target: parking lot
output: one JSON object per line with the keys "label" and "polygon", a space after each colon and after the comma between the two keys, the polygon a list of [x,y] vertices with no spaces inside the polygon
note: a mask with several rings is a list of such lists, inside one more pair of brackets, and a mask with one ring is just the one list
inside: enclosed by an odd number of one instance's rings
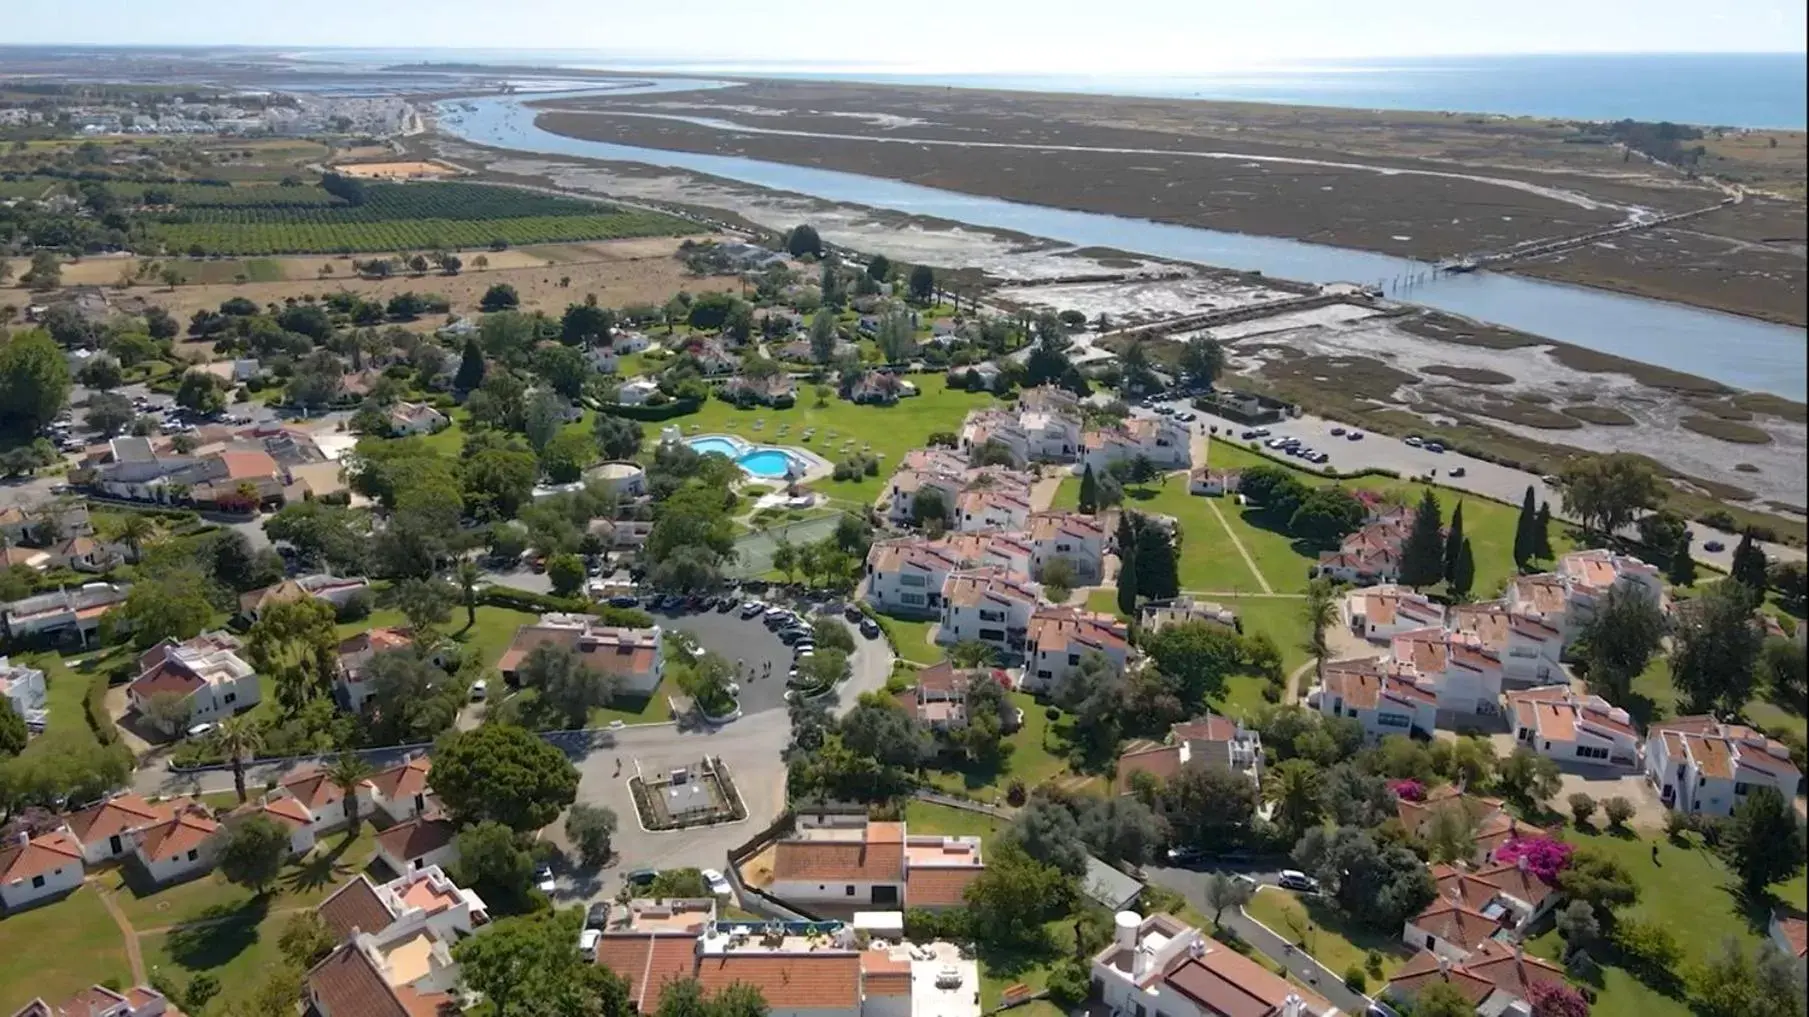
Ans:
{"label": "parking lot", "polygon": [[767,628],[759,617],[743,618],[738,609],[725,612],[711,610],[670,613],[655,611],[655,616],[675,629],[690,634],[703,649],[716,653],[739,667],[740,705],[744,715],[783,708],[786,676],[793,663],[792,649],[783,643],[775,632]]}

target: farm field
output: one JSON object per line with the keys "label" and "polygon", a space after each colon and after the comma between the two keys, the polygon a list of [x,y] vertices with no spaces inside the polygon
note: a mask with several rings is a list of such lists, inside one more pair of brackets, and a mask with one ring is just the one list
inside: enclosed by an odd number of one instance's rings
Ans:
{"label": "farm field", "polygon": [[[241,296],[261,305],[346,291],[380,302],[404,291],[445,295],[456,314],[474,317],[485,289],[502,282],[517,288],[523,311],[541,310],[554,315],[593,292],[606,307],[643,303],[661,304],[682,288],[695,294],[738,289],[738,282],[730,277],[700,278],[690,275],[673,255],[681,241],[677,236],[528,247],[463,255],[466,264],[459,275],[399,275],[380,280],[354,277],[349,256],[293,255],[262,258],[159,259],[180,271],[189,282],[173,288],[147,282],[117,294],[119,299],[158,305],[185,321],[197,310],[216,309],[223,300]],[[89,257],[64,265],[64,284],[113,286],[136,269],[137,259],[126,257]],[[0,286],[1,302],[24,305],[25,290]],[[442,324],[445,319],[433,315],[411,324],[419,329]],[[488,263],[481,268],[473,264],[480,256]]]}

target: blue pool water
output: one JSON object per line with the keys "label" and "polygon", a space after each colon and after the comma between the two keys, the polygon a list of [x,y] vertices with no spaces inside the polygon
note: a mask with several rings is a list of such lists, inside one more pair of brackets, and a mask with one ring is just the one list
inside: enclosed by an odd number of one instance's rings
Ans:
{"label": "blue pool water", "polygon": [[726,438],[717,436],[704,436],[687,440],[686,444],[700,454],[720,454],[734,461],[746,472],[755,477],[766,479],[784,478],[792,464],[789,455],[778,448],[755,446],[745,446]]}

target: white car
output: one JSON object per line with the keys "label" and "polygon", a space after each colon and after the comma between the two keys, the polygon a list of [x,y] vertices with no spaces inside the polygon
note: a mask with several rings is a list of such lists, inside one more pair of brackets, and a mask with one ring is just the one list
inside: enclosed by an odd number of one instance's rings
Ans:
{"label": "white car", "polygon": [[1317,892],[1319,888],[1318,881],[1298,870],[1284,869],[1278,873],[1277,883],[1280,887],[1291,890],[1311,892]]}
{"label": "white car", "polygon": [[487,696],[487,681],[484,679],[477,679],[472,684],[469,691],[469,699],[473,702],[481,702],[485,700]]}
{"label": "white car", "polygon": [[732,894],[732,887],[722,872],[714,869],[701,869],[700,874],[709,887],[712,894],[716,896],[728,896]]}
{"label": "white car", "polygon": [[551,895],[556,889],[556,882],[550,866],[540,865],[535,872],[535,887],[543,893]]}
{"label": "white car", "polygon": [[585,960],[590,961],[595,959],[602,934],[601,929],[587,928],[581,932],[579,943],[580,954]]}
{"label": "white car", "polygon": [[211,722],[203,722],[190,726],[186,732],[188,738],[197,739],[205,737],[214,731],[217,725]]}

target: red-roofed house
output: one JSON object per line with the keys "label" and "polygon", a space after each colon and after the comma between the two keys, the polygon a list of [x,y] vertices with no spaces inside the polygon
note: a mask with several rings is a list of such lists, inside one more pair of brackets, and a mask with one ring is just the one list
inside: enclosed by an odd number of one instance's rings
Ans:
{"label": "red-roofed house", "polygon": [[977,569],[950,574],[943,584],[941,624],[935,638],[946,645],[974,640],[1003,653],[1022,653],[1031,616],[1040,607],[1041,587],[1022,576],[991,569]]}
{"label": "red-roofed house", "polygon": [[1115,673],[1122,674],[1129,664],[1133,653],[1127,632],[1114,616],[1066,607],[1041,607],[1030,616],[1024,649],[1026,659],[1021,686],[1027,691],[1042,692],[1059,688],[1087,657],[1095,654],[1103,658]]}
{"label": "red-roofed house", "polygon": [[892,614],[931,615],[940,614],[943,585],[948,577],[962,566],[957,554],[948,548],[920,537],[910,537],[898,540],[875,542],[870,549],[867,558],[866,600],[878,610]]}
{"label": "red-roofed house", "polygon": [[93,985],[78,992],[75,996],[54,1005],[39,997],[15,1012],[13,1017],[184,1017],[183,1012],[167,1000],[162,994],[148,986],[141,985],[117,991],[102,985]]}
{"label": "red-roofed house", "polygon": [[82,845],[86,864],[97,864],[120,857],[128,853],[144,830],[167,820],[174,814],[170,803],[148,801],[139,795],[129,793],[119,795],[65,816],[65,825]]}
{"label": "red-roofed house", "polygon": [[1387,662],[1370,658],[1328,662],[1324,667],[1324,684],[1309,695],[1309,702],[1315,702],[1321,713],[1328,716],[1353,718],[1359,721],[1370,738],[1379,739],[1390,734],[1408,734],[1417,729],[1430,735],[1436,726],[1437,698],[1430,688],[1422,688],[1412,680],[1392,672]]}
{"label": "red-roofed house", "polygon": [[1422,949],[1397,971],[1384,991],[1384,996],[1393,999],[1411,1001],[1426,987],[1438,981],[1451,986],[1482,1014],[1507,1014],[1518,1004],[1530,1008],[1531,987],[1535,985],[1557,987],[1567,986],[1563,969],[1545,960],[1525,954],[1521,948],[1490,939],[1460,962]]}
{"label": "red-roofed house", "polygon": [[1091,981],[1097,994],[1113,1014],[1162,1014],[1168,1017],[1326,1017],[1338,1013],[1334,1005],[1310,989],[1291,982],[1170,915],[1160,914],[1143,919],[1132,911],[1116,914],[1114,940],[1091,960]]}
{"label": "red-roofed house", "polygon": [[420,815],[427,810],[431,799],[427,778],[431,771],[431,762],[426,756],[418,756],[402,763],[374,773],[366,782],[372,805],[392,823],[399,823]]}
{"label": "red-roofed house", "polygon": [[127,688],[128,701],[143,715],[149,717],[147,707],[153,698],[168,695],[179,697],[187,707],[186,718],[175,723],[176,730],[195,723],[216,721],[256,706],[262,695],[256,672],[239,654],[240,641],[228,633],[220,631],[204,634],[180,643],[168,639],[141,654],[137,663],[139,675]]}
{"label": "red-roofed house", "polygon": [[1802,962],[1809,954],[1809,923],[1801,912],[1781,907],[1773,910],[1769,927],[1770,937],[1774,945],[1788,956]]}
{"label": "red-roofed house", "polygon": [[1444,608],[1410,589],[1392,585],[1383,585],[1349,592],[1344,599],[1343,606],[1346,621],[1353,633],[1374,642],[1387,642],[1400,632],[1444,624],[1445,616]]}
{"label": "red-roofed house", "polygon": [[174,808],[171,819],[144,830],[133,852],[134,858],[154,883],[161,884],[194,877],[211,869],[223,840],[221,824],[215,821],[198,805],[185,803]]}
{"label": "red-roofed house", "polygon": [[1802,774],[1790,759],[1788,747],[1750,727],[1722,722],[1710,716],[1696,716],[1655,723],[1648,728],[1643,764],[1648,780],[1658,789],[1662,801],[1675,810],[1728,816],[1753,786],[1769,785],[1789,801],[1801,791]]}
{"label": "red-roofed house", "polygon": [[561,646],[574,650],[585,666],[615,676],[622,695],[646,695],[652,693],[663,677],[662,632],[658,626],[644,629],[603,626],[596,618],[586,615],[551,613],[542,616],[536,624],[521,626],[498,662],[497,669],[508,682],[515,682],[517,670],[536,648],[543,645]]}
{"label": "red-roofed house", "polygon": [[1516,743],[1562,763],[1588,763],[1635,767],[1639,765],[1639,736],[1627,712],[1594,695],[1579,696],[1567,686],[1547,686],[1507,693],[1507,715]]}
{"label": "red-roofed house", "polygon": [[0,904],[10,913],[77,889],[82,883],[84,870],[82,846],[67,829],[63,828],[34,837],[22,830],[12,842],[0,847]]}

